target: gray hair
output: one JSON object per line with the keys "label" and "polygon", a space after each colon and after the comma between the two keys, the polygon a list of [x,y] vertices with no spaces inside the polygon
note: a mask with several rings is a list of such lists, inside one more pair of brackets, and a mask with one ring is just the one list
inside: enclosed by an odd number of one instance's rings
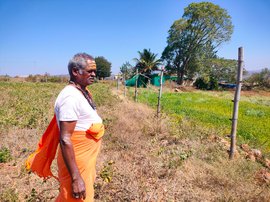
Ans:
{"label": "gray hair", "polygon": [[85,69],[87,66],[87,60],[95,61],[93,57],[90,55],[86,53],[78,53],[74,55],[73,58],[69,61],[68,66],[69,75],[72,77],[73,76],[72,74],[72,70],[75,68],[81,71],[81,69]]}

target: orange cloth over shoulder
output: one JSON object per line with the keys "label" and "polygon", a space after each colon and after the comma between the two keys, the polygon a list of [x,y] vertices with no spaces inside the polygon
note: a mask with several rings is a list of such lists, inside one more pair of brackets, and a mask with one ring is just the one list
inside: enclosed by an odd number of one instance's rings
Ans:
{"label": "orange cloth over shoulder", "polygon": [[55,157],[56,152],[59,142],[59,131],[56,119],[56,118],[55,114],[54,116],[42,137],[39,142],[36,151],[32,154],[30,155],[26,161],[26,169],[31,171],[35,173],[39,176],[44,178],[55,177],[52,173],[50,167],[52,162]]}

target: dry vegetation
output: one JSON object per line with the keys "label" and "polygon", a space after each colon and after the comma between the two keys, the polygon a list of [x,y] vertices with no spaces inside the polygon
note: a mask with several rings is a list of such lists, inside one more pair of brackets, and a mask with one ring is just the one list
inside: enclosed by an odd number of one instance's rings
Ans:
{"label": "dry vegetation", "polygon": [[110,166],[112,178],[111,183],[106,183],[99,176],[97,182],[97,197],[98,201],[267,201],[270,197],[269,186],[256,178],[260,170],[264,170],[261,165],[255,162],[247,161],[240,153],[236,161],[229,161],[227,151],[229,147],[228,141],[223,139],[219,138],[215,131],[206,131],[191,125],[184,121],[178,126],[171,120],[165,116],[157,122],[154,111],[143,105],[123,101],[117,106],[104,114],[109,117],[111,123],[107,135],[104,140],[103,151],[101,155],[103,167],[108,162],[114,162]]}
{"label": "dry vegetation", "polygon": [[[96,201],[180,201],[269,201],[270,195],[270,188],[269,179],[263,174],[268,170],[259,163],[247,160],[239,148],[238,158],[232,161],[228,161],[228,140],[219,137],[216,131],[203,129],[184,120],[180,122],[165,116],[158,120],[155,116],[155,111],[144,105],[133,102],[119,96],[118,102],[112,105],[99,107],[99,112],[102,116],[107,128],[103,143],[102,151],[99,156],[97,168],[98,173],[95,186],[96,194]],[[10,128],[6,131],[1,130],[0,139],[0,146],[8,147],[13,158],[9,163],[0,163],[0,201],[53,201],[58,191],[58,184],[56,180],[50,179],[44,182],[32,173],[28,175],[23,166],[26,157],[35,148],[43,128],[33,129]],[[53,164],[54,173],[57,169]]]}

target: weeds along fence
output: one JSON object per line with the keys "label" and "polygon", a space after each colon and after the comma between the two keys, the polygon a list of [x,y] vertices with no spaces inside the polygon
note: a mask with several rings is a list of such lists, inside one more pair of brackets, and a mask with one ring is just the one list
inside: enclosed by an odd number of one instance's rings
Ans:
{"label": "weeds along fence", "polygon": [[[177,86],[177,84],[167,80],[163,85],[162,94],[160,100],[160,113],[166,113],[181,124],[181,122],[189,122],[190,127],[199,126],[205,131],[212,131],[212,133],[226,137],[230,137],[232,121],[231,121],[234,104],[232,101],[234,96],[232,91],[200,91],[190,87],[186,88]],[[237,135],[239,144],[246,143],[256,148],[261,148],[262,150],[270,155],[270,142],[269,138],[270,130],[270,97],[242,97],[242,99],[239,103],[239,109]],[[160,91],[159,87],[151,85],[147,85],[145,88],[141,87],[137,88],[137,102],[146,104],[154,109],[158,110],[158,99]],[[123,96],[126,88],[126,97],[135,100],[135,87],[127,87],[121,82],[118,90]]]}

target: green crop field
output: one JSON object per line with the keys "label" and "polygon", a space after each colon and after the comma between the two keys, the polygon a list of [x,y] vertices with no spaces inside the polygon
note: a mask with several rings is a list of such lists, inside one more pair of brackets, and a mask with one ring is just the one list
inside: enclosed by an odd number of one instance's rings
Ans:
{"label": "green crop field", "polygon": [[[25,83],[17,82],[0,82],[0,90],[2,99],[0,101],[1,108],[0,109],[0,129],[6,130],[10,127],[27,128],[40,128],[43,130],[47,125],[52,117],[53,113],[54,102],[58,94],[61,90],[66,84],[62,83],[37,83],[23,82]],[[108,92],[109,88],[108,85],[104,85],[97,83],[89,87],[95,99],[95,101],[98,106],[112,103],[111,99],[106,99],[110,95]]]}
{"label": "green crop field", "polygon": [[[65,84],[53,83],[32,83],[0,82],[0,87],[2,98],[0,101],[1,106],[0,111],[0,128],[5,129],[9,127],[30,128],[44,128],[48,123],[53,113],[53,105],[56,97]],[[172,93],[164,92],[161,100],[162,111],[180,120],[184,119],[201,126],[205,128],[211,128],[217,131],[218,135],[226,135],[230,134],[231,122],[233,106],[233,94],[230,92],[217,92],[196,91],[192,92]],[[268,153],[270,152],[270,98],[266,96],[241,96],[241,100],[239,106],[239,115],[237,135],[238,137],[238,143],[248,143],[255,147],[259,147]],[[91,88],[97,105],[111,105],[113,102],[105,97],[109,95],[109,86],[97,83],[89,87]],[[157,104],[157,92],[146,89],[139,89],[139,102],[147,103],[154,108]]]}
{"label": "green crop field", "polygon": [[[232,102],[234,95],[230,92],[216,92],[197,91],[193,92],[171,93],[163,93],[161,101],[162,111],[175,117],[188,120],[193,123],[200,125],[203,127],[212,128],[217,131],[221,135],[229,135],[231,130],[231,121],[233,109],[233,102]],[[239,112],[237,133],[238,139],[238,143],[248,143],[255,147],[261,148],[268,153],[270,152],[270,98],[261,96],[259,97],[254,96],[248,97],[242,96],[239,105]],[[153,107],[157,107],[157,92],[141,89],[140,89],[138,98],[139,102],[146,103]]]}

